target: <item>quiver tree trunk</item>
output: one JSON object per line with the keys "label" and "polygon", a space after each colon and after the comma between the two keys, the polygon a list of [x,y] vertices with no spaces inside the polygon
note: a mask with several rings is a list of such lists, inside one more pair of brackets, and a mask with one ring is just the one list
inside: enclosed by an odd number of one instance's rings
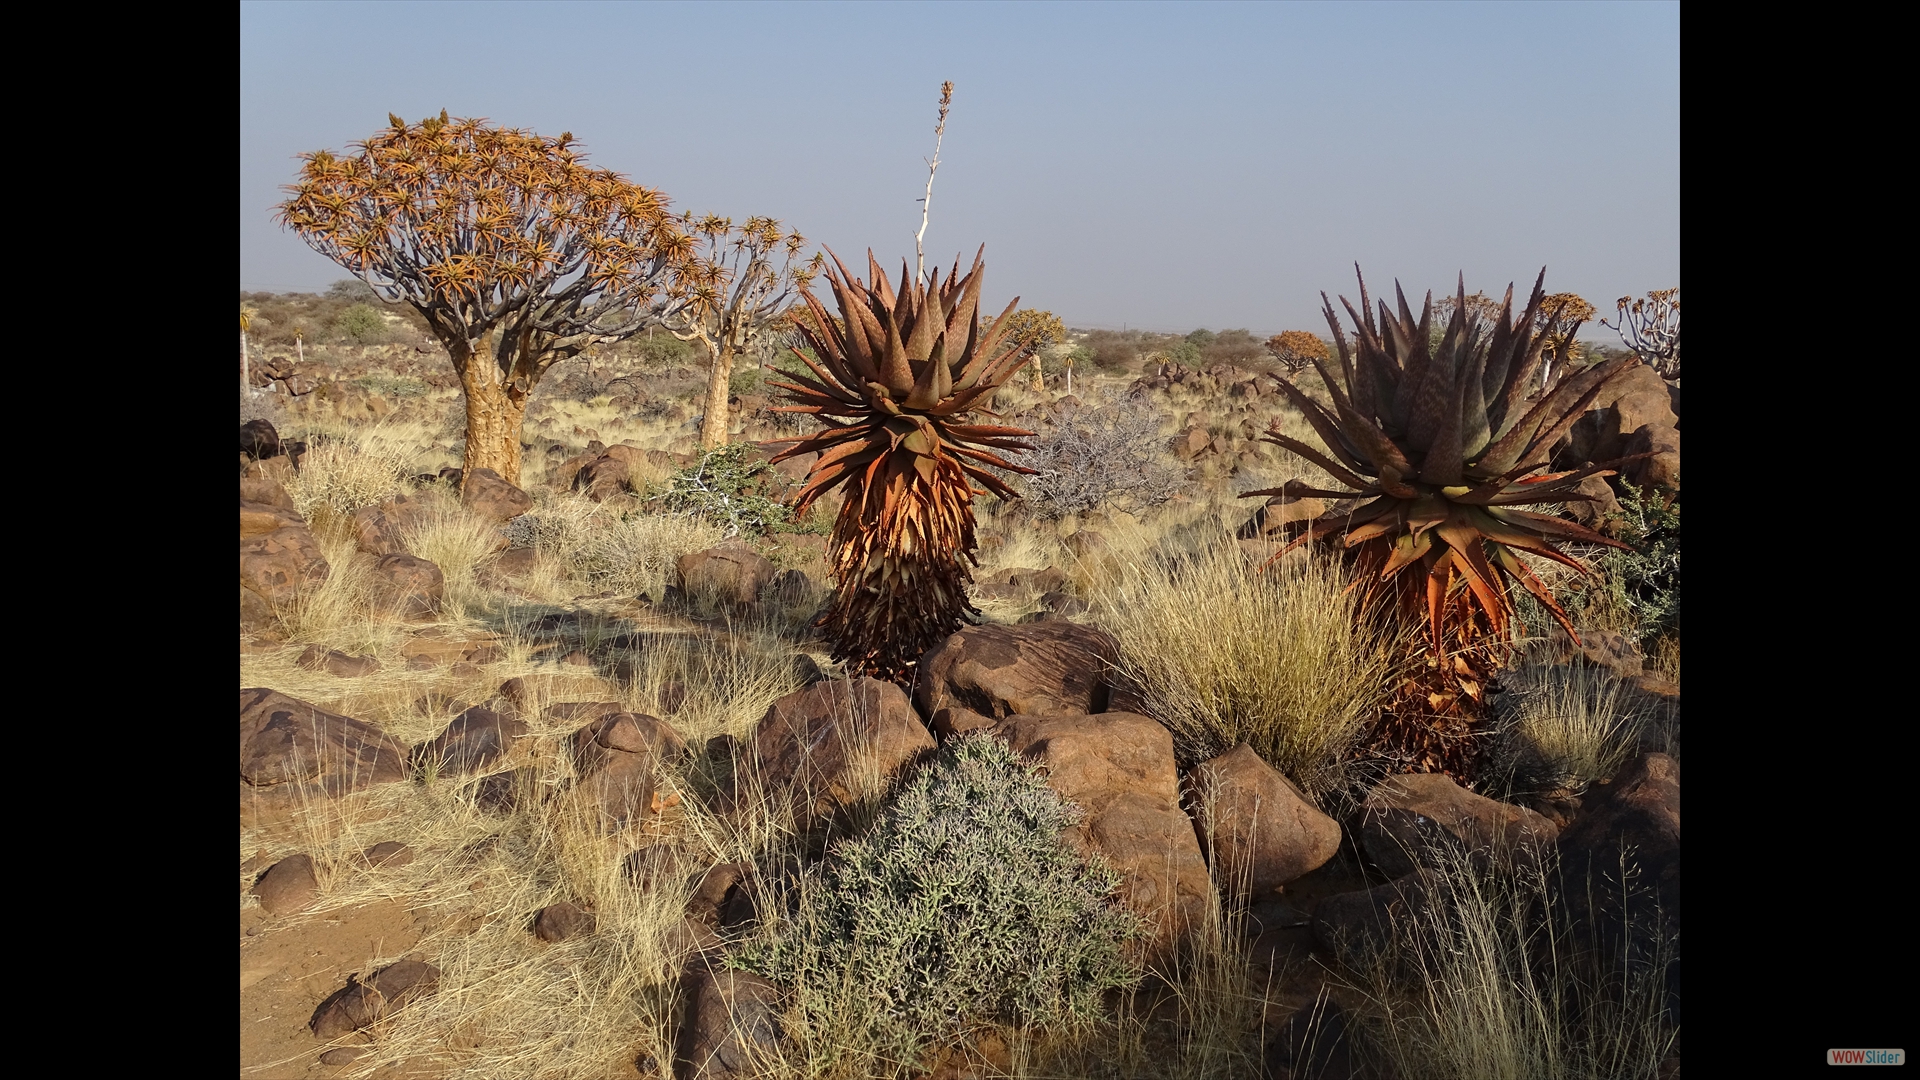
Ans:
{"label": "quiver tree trunk", "polygon": [[732,369],[736,353],[730,343],[716,347],[709,345],[710,367],[704,415],[701,432],[701,445],[703,449],[712,449],[728,445],[730,433],[729,401]]}
{"label": "quiver tree trunk", "polygon": [[490,341],[482,341],[463,353],[455,351],[455,365],[462,382],[466,410],[464,476],[480,468],[492,469],[510,483],[519,487],[522,457],[521,437],[531,387],[525,378],[506,379],[500,368]]}

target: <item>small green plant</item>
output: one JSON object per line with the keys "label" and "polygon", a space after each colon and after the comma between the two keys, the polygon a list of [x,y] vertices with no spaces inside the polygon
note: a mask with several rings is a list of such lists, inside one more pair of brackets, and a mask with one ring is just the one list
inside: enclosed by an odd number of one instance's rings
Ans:
{"label": "small green plant", "polygon": [[376,340],[383,335],[386,325],[379,311],[368,304],[356,303],[344,310],[335,320],[335,328],[346,340],[355,344],[365,344]]}
{"label": "small green plant", "polygon": [[701,518],[724,528],[729,539],[747,533],[762,535],[779,531],[790,523],[792,514],[780,501],[768,495],[760,478],[770,467],[751,444],[729,444],[706,452],[698,463],[681,470],[669,479],[666,491],[650,500],[666,511]]}
{"label": "small green plant", "polygon": [[953,740],[896,792],[870,830],[803,874],[791,895],[788,919],[737,955],[735,964],[792,987],[806,1028],[877,1061],[911,1068],[926,1049],[979,1023],[1004,1022],[1074,1026],[1099,1019],[1104,991],[1136,985],[1139,971],[1125,956],[1125,945],[1139,933],[1138,918],[1112,899],[1120,878],[1104,861],[1086,862],[1059,838],[1081,815],[999,739],[977,734]]}

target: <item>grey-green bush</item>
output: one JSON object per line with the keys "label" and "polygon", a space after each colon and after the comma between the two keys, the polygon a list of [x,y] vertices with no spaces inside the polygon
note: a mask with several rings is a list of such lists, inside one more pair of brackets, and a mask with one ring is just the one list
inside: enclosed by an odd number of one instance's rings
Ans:
{"label": "grey-green bush", "polygon": [[893,795],[872,827],[802,875],[790,895],[787,918],[771,934],[738,954],[735,963],[793,988],[809,1028],[875,1059],[908,1068],[927,1047],[982,1021],[1075,1025],[1097,1019],[1105,990],[1135,985],[1140,975],[1123,948],[1140,930],[1136,917],[1113,898],[1119,876],[1101,861],[1087,862],[1059,838],[1081,815],[999,739],[980,734],[950,741]]}

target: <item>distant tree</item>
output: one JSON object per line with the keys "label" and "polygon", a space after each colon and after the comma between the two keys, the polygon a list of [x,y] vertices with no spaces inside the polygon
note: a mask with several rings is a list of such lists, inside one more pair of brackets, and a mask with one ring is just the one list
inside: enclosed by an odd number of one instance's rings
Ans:
{"label": "distant tree", "polygon": [[466,472],[488,467],[518,484],[525,410],[535,386],[552,365],[594,345],[622,340],[675,313],[689,300],[675,275],[695,242],[676,227],[665,196],[611,171],[587,167],[569,132],[554,140],[519,130],[490,127],[481,119],[449,119],[443,114],[411,126],[399,117],[344,157],[324,150],[304,155],[300,178],[277,215],[311,246],[349,270],[386,302],[404,302],[419,312],[447,352],[462,383],[466,404]]}
{"label": "distant tree", "polygon": [[1578,295],[1571,293],[1556,293],[1545,296],[1536,317],[1536,327],[1545,341],[1543,353],[1542,386],[1550,385],[1554,370],[1578,358],[1578,343],[1573,339],[1580,326],[1597,315],[1597,309]]}
{"label": "distant tree", "polygon": [[693,241],[693,250],[676,271],[676,287],[685,293],[686,303],[665,318],[661,326],[679,340],[700,344],[706,353],[710,371],[700,445],[708,449],[726,446],[729,436],[729,397],[735,359],[772,337],[785,335],[793,325],[788,302],[805,289],[823,261],[817,252],[810,261],[798,261],[806,240],[797,232],[783,233],[779,220],[755,216],[736,229],[731,219],[711,214],[697,219],[688,214],[679,219],[679,229]]}
{"label": "distant tree", "polygon": [[1290,374],[1296,375],[1303,371],[1315,358],[1326,360],[1329,355],[1326,345],[1317,335],[1304,331],[1292,330],[1270,337],[1265,343],[1265,347]]}
{"label": "distant tree", "polygon": [[250,362],[248,338],[248,331],[256,312],[253,308],[244,307],[239,311],[240,329],[240,355],[242,362],[242,376],[241,383],[243,391],[250,389]]}
{"label": "distant tree", "polygon": [[1653,290],[1643,300],[1623,296],[1616,301],[1617,313],[1615,322],[1601,320],[1601,324],[1615,330],[1625,344],[1664,378],[1677,383],[1680,377],[1680,289]]}
{"label": "distant tree", "polygon": [[1043,376],[1041,355],[1043,351],[1065,341],[1066,330],[1061,320],[1050,311],[1027,308],[1018,310],[1008,319],[1007,338],[1021,344],[1030,350],[1036,390],[1041,388]]}

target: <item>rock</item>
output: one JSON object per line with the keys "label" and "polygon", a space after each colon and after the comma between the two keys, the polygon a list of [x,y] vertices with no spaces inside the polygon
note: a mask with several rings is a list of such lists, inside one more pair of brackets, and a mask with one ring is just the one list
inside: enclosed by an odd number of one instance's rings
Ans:
{"label": "rock", "polygon": [[248,503],[243,500],[240,506],[240,539],[246,540],[285,528],[305,528],[306,521],[294,510]]}
{"label": "rock", "polygon": [[1625,465],[1624,475],[1639,487],[1650,488],[1677,489],[1680,485],[1680,432],[1676,427],[1650,422],[1634,430],[1624,445],[1624,454],[1653,453],[1653,457]]}
{"label": "rock", "polygon": [[302,910],[317,897],[319,889],[312,858],[305,854],[297,854],[278,861],[258,879],[251,891],[268,913],[276,915]]}
{"label": "rock", "polygon": [[240,691],[240,774],[243,817],[257,808],[283,808],[303,798],[336,797],[380,783],[398,782],[408,777],[406,748],[372,724],[331,712],[268,688],[247,688]]}
{"label": "rock", "polygon": [[793,807],[797,828],[804,831],[875,792],[884,779],[936,744],[903,691],[892,683],[862,678],[820,682],[774,701],[756,728],[747,757],[765,790]]}
{"label": "rock", "polygon": [[1012,715],[1079,714],[1105,712],[1109,706],[1108,672],[1119,660],[1118,644],[1100,628],[1061,621],[1049,621],[1018,626],[987,625],[964,628],[927,652],[920,660],[914,688],[916,705],[928,716],[950,706],[959,706],[998,720]]}
{"label": "rock", "polygon": [[670,967],[683,969],[687,961],[716,957],[724,950],[724,943],[712,926],[695,918],[683,916],[678,923],[669,928],[662,941],[662,950],[668,958]]}
{"label": "rock", "polygon": [[1210,451],[1212,447],[1212,438],[1204,428],[1196,425],[1190,427],[1173,437],[1170,447],[1175,456],[1182,461],[1191,461]]}
{"label": "rock", "polygon": [[534,924],[534,933],[540,940],[551,943],[594,933],[597,927],[597,920],[594,914],[584,911],[570,902],[563,901],[543,908],[537,914]]}
{"label": "rock", "polygon": [[676,1042],[674,1073],[676,1080],[732,1080],[761,1075],[763,1060],[775,1052],[783,1036],[779,1022],[781,1007],[777,988],[762,977],[743,971],[716,970],[711,965],[695,963],[683,977],[682,994],[685,1009]]}
{"label": "rock", "polygon": [[432,771],[442,776],[471,774],[488,766],[510,751],[514,739],[526,736],[530,730],[528,724],[481,707],[473,707],[462,712],[434,739],[415,748],[411,755],[416,768]]}
{"label": "rock", "polygon": [[1576,663],[1608,671],[1623,679],[1632,679],[1644,673],[1644,655],[1635,640],[1617,632],[1587,628],[1579,629],[1579,642],[1575,643],[1562,627],[1556,624],[1549,629],[1546,650],[1553,663]]}
{"label": "rock", "polygon": [[1266,895],[1324,865],[1338,850],[1342,833],[1338,822],[1318,810],[1286,777],[1270,766],[1244,742],[1231,751],[1195,767],[1189,779],[1193,815],[1203,846],[1209,852],[1214,878],[1230,892],[1251,898]]}
{"label": "rock", "polygon": [[262,534],[243,538],[240,543],[240,582],[242,590],[253,593],[258,600],[257,610],[276,612],[293,602],[301,592],[325,582],[330,575],[330,568],[316,540],[305,524],[284,526]]}
{"label": "rock", "polygon": [[462,477],[461,502],[473,513],[496,524],[502,524],[532,509],[534,501],[525,492],[507,481],[495,470],[488,468],[473,469]]}
{"label": "rock", "polygon": [[1266,504],[1256,509],[1252,516],[1235,531],[1236,538],[1242,540],[1258,539],[1279,534],[1286,524],[1309,520],[1325,512],[1328,504],[1317,498],[1285,495],[1277,495],[1269,498]]}
{"label": "rock", "polygon": [[404,553],[393,553],[380,556],[372,561],[369,578],[370,594],[377,608],[383,612],[408,619],[429,617],[438,612],[444,597],[445,579],[440,567],[428,560]]}
{"label": "rock", "polygon": [[931,729],[937,734],[943,737],[950,737],[967,731],[994,726],[998,722],[993,718],[985,716],[960,706],[951,706],[940,710],[933,715]]}
{"label": "rock", "polygon": [[369,1047],[350,1047],[333,1048],[320,1055],[318,1060],[322,1064],[330,1066],[343,1066],[352,1063],[370,1051]]}
{"label": "rock", "polygon": [[367,866],[374,868],[388,867],[397,868],[409,865],[414,859],[414,852],[407,844],[397,841],[385,841],[368,848],[363,852],[362,857]]}
{"label": "rock", "polygon": [[617,712],[602,716],[576,731],[572,739],[572,751],[580,792],[599,809],[603,828],[614,829],[653,811],[656,770],[661,763],[685,753],[686,743],[664,720],[640,714]]}
{"label": "rock", "polygon": [[1337,1003],[1323,996],[1310,1005],[1295,1012],[1289,1019],[1284,1029],[1268,1048],[1267,1075],[1293,1080],[1352,1080],[1363,1075],[1355,1061],[1347,1014]]}
{"label": "rock", "polygon": [[[1563,887],[1559,901],[1569,905],[1577,924],[1597,930],[1601,948],[1610,956],[1628,955],[1643,963],[1659,955],[1662,937],[1672,943],[1680,933],[1681,867],[1680,842],[1680,764],[1665,753],[1645,753],[1628,764],[1609,783],[1588,789],[1579,817],[1559,839]],[[1678,1012],[1677,963],[1669,987],[1669,1011]]]}
{"label": "rock", "polygon": [[1605,462],[1624,456],[1628,439],[1641,426],[1651,424],[1674,428],[1678,422],[1667,383],[1650,366],[1635,363],[1601,389],[1591,409],[1576,421],[1569,432],[1572,459],[1586,462]]}
{"label": "rock", "polygon": [[1609,516],[1619,511],[1620,507],[1615,493],[1604,477],[1588,476],[1573,488],[1574,492],[1588,497],[1587,501],[1575,501],[1564,504],[1567,513],[1576,522],[1588,528],[1598,530],[1605,524]]}
{"label": "rock", "polygon": [[465,661],[461,661],[453,664],[450,668],[448,673],[450,677],[457,679],[476,679],[484,677],[485,673],[482,668],[475,664]]}
{"label": "rock", "polygon": [[357,551],[374,556],[407,553],[399,522],[381,506],[364,506],[354,511],[351,521],[355,534]]}
{"label": "rock", "polygon": [[1361,843],[1366,855],[1386,876],[1399,878],[1427,862],[1429,848],[1442,848],[1474,858],[1537,860],[1555,843],[1559,829],[1541,814],[1467,791],[1442,773],[1391,776],[1375,786],[1362,805]]}
{"label": "rock", "polygon": [[1122,877],[1121,897],[1146,920],[1147,934],[1140,947],[1149,963],[1163,962],[1208,912],[1213,888],[1192,821],[1179,805],[1179,785],[1171,735],[1165,727],[1147,717],[1126,713],[1011,716],[993,729],[1013,748],[1044,766],[1050,787],[1088,813],[1075,835],[1079,847],[1099,851]]}
{"label": "rock", "polygon": [[317,644],[308,646],[296,660],[297,666],[314,671],[325,671],[341,678],[355,678],[378,672],[381,666],[376,658],[368,656],[355,657],[338,650],[331,650]]}
{"label": "rock", "polygon": [[472,646],[463,653],[462,659],[471,664],[482,665],[497,663],[508,658],[508,650],[497,641],[486,641]]}
{"label": "rock", "polygon": [[682,556],[675,563],[675,583],[686,596],[742,605],[755,603],[762,588],[771,582],[775,571],[772,563],[754,552],[743,542],[732,541],[712,548]]}
{"label": "rock", "polygon": [[240,425],[240,452],[254,459],[262,459],[280,456],[283,451],[277,432],[272,424],[264,419],[255,419]]}
{"label": "rock", "polygon": [[474,805],[484,811],[503,814],[514,812],[524,799],[539,789],[539,774],[534,768],[521,768],[487,776],[474,783],[470,790]]}
{"label": "rock", "polygon": [[539,557],[536,548],[512,548],[502,553],[488,565],[494,573],[509,577],[523,577],[532,573],[538,566]]}
{"label": "rock", "polygon": [[280,481],[265,476],[255,477],[242,476],[240,480],[240,501],[243,505],[252,504],[277,508],[297,514],[295,504]]}
{"label": "rock", "polygon": [[308,1022],[316,1038],[329,1040],[372,1025],[396,1011],[436,990],[440,973],[433,965],[414,960],[404,960],[380,970],[370,979],[363,981],[357,976],[350,976],[346,985],[322,1002]]}
{"label": "rock", "polygon": [[687,906],[687,916],[713,927],[730,929],[757,921],[758,913],[750,882],[753,869],[749,862],[719,864],[706,870],[696,883]]}
{"label": "rock", "polygon": [[[1435,870],[1421,869],[1374,888],[1323,897],[1314,910],[1312,926],[1315,943],[1321,949],[1355,971],[1364,971],[1379,958],[1405,957],[1417,939],[1420,923],[1441,893],[1442,880]],[[1398,967],[1396,974],[1404,974],[1407,969]]]}

